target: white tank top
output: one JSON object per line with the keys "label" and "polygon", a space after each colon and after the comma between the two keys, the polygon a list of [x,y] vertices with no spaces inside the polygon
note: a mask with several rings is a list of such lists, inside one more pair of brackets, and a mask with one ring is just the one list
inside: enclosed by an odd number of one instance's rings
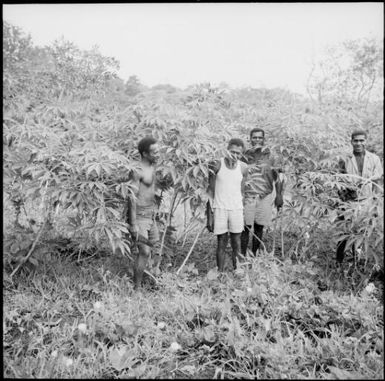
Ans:
{"label": "white tank top", "polygon": [[223,158],[221,158],[221,166],[216,176],[215,189],[213,208],[216,208],[230,210],[234,210],[243,209],[242,197],[241,188],[241,184],[243,176],[242,174],[240,162],[238,160],[235,169],[229,169],[227,168]]}

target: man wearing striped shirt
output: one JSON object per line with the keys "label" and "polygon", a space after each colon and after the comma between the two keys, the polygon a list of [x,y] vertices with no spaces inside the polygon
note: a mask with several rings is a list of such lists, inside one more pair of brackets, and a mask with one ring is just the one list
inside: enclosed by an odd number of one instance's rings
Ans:
{"label": "man wearing striped shirt", "polygon": [[276,195],[274,203],[278,210],[283,204],[283,189],[274,160],[268,148],[264,146],[265,142],[265,131],[260,128],[255,128],[250,131],[251,148],[245,151],[243,160],[248,164],[249,170],[249,180],[245,188],[244,215],[244,228],[241,238],[241,252],[245,256],[249,239],[249,232],[253,229],[252,253],[255,255],[262,241],[264,227],[270,224],[272,217],[273,191],[275,186]]}

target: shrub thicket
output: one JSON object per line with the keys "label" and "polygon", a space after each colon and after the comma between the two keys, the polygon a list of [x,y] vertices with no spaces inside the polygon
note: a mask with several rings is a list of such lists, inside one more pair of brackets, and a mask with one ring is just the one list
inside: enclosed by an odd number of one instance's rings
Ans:
{"label": "shrub thicket", "polygon": [[[369,132],[369,149],[383,157],[382,138],[382,99],[376,99],[376,86],[381,84],[382,46],[371,40],[350,42],[339,51],[350,57],[349,78],[356,76],[357,80],[347,81],[343,73],[335,74],[331,59],[327,78],[322,78],[315,69],[309,81],[309,98],[280,89],[231,89],[224,85],[199,84],[182,90],[169,85],[146,87],[133,75],[126,83],[115,74],[119,64],[115,59],[102,56],[97,49],[82,51],[69,42],[61,40],[46,48],[36,47],[20,29],[3,22],[3,114],[4,265],[5,282],[16,294],[11,282],[33,282],[33,292],[40,292],[44,306],[50,299],[48,288],[62,285],[64,290],[51,291],[63,303],[38,311],[51,316],[33,316],[36,294],[7,307],[5,324],[6,376],[78,376],[127,375],[145,377],[167,376],[179,371],[188,376],[269,377],[319,376],[328,370],[337,373],[343,368],[366,377],[377,377],[381,370],[369,336],[382,339],[377,322],[368,316],[378,307],[373,300],[359,299],[363,289],[383,267],[383,190],[359,207],[348,202],[343,205],[346,218],[336,222],[339,190],[347,186],[355,189],[357,185],[337,172],[338,159],[350,151],[350,132],[361,126]],[[224,283],[216,282],[217,275],[211,272],[203,279],[188,281],[182,269],[179,277],[171,271],[180,267],[186,243],[190,243],[188,269],[208,255],[208,234],[200,236],[206,243],[203,248],[195,238],[202,234],[209,161],[221,155],[228,139],[235,136],[247,140],[249,130],[256,125],[264,127],[269,145],[286,175],[285,207],[268,233],[265,253],[281,254],[286,263],[278,268],[274,257],[258,258],[249,270],[244,266],[241,279],[231,278]],[[141,296],[121,298],[129,283],[103,273],[101,287],[92,284],[94,277],[85,264],[86,280],[83,288],[67,284],[65,275],[56,277],[56,286],[44,271],[51,256],[61,255],[59,261],[90,263],[100,255],[115,258],[122,254],[132,257],[124,215],[125,202],[133,190],[127,177],[137,164],[136,143],[148,133],[160,140],[161,156],[157,176],[162,202],[157,213],[162,227],[162,240],[157,252],[173,264],[158,280],[162,293],[146,298],[146,311],[140,310]],[[315,271],[335,284],[340,279],[356,296],[321,295],[315,302],[311,283],[292,286],[295,277],[307,278],[308,260],[318,265]],[[358,261],[347,265],[339,275],[330,275],[336,242],[344,236],[358,248]],[[55,321],[76,292],[76,312],[67,314],[60,324]],[[130,311],[132,324],[125,324],[120,305],[135,304]],[[95,312],[89,305],[101,299],[106,310]],[[167,326],[166,331],[155,329],[154,314]],[[76,331],[74,327],[81,321],[88,326],[86,333]],[[180,347],[169,348],[171,331]],[[79,367],[63,368],[71,356]],[[193,353],[194,360],[187,361],[187,353]],[[174,294],[174,306],[166,297]],[[60,361],[51,355],[60,352]],[[352,335],[353,331],[363,333],[360,337]]]}

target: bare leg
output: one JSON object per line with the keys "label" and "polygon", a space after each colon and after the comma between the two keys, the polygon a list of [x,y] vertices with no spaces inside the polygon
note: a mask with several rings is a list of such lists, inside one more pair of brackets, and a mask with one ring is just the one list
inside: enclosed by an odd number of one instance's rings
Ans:
{"label": "bare leg", "polygon": [[[344,260],[346,244],[347,244],[347,240],[345,239],[346,240],[339,241],[337,245],[336,255],[336,259],[338,264],[342,264],[343,260]],[[337,217],[339,221],[344,220],[344,218],[343,214],[341,214]]]}
{"label": "bare leg", "polygon": [[232,262],[234,270],[237,268],[237,257],[239,256],[241,247],[241,233],[230,233],[230,237],[232,249]]}
{"label": "bare leg", "polygon": [[357,260],[357,255],[356,246],[353,242],[352,247],[353,263],[356,264]]}
{"label": "bare leg", "polygon": [[252,249],[253,255],[256,255],[256,251],[258,250],[260,246],[260,242],[262,241],[263,233],[264,226],[254,223],[254,233],[252,245]]}
{"label": "bare leg", "polygon": [[251,229],[251,225],[246,225],[245,224],[244,229],[241,234],[241,253],[244,255],[246,255],[249,239],[249,233]]}
{"label": "bare leg", "polygon": [[336,257],[338,263],[341,264],[343,261],[345,254],[345,249],[347,242],[347,240],[342,240],[344,241],[340,241],[337,246]]}
{"label": "bare leg", "polygon": [[225,257],[225,250],[227,245],[228,239],[228,233],[223,233],[225,234],[218,235],[217,238],[217,249],[216,253],[217,265],[219,271],[222,272],[224,271]]}
{"label": "bare leg", "polygon": [[147,264],[148,259],[150,255],[150,248],[146,245],[138,244],[138,247],[139,251],[137,256],[136,259],[134,267],[134,288],[137,289],[141,287],[142,280],[144,271]]}

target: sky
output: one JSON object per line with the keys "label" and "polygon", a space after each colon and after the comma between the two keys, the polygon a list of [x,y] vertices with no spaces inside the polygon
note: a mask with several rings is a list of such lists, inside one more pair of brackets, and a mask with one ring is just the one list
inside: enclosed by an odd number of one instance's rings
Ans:
{"label": "sky", "polygon": [[232,87],[252,86],[270,88],[279,87],[305,94],[305,87],[312,63],[320,58],[325,47],[345,40],[369,37],[383,38],[384,11],[382,2],[365,3],[226,3],[132,4],[128,3],[100,4],[3,4],[3,19],[18,27],[31,36],[35,45],[45,46],[62,37],[83,49],[90,49],[97,44],[102,55],[116,58],[120,64],[119,76],[124,80],[135,74],[145,86],[150,86],[166,83],[183,88],[189,85],[206,82],[216,85],[225,82]]}

